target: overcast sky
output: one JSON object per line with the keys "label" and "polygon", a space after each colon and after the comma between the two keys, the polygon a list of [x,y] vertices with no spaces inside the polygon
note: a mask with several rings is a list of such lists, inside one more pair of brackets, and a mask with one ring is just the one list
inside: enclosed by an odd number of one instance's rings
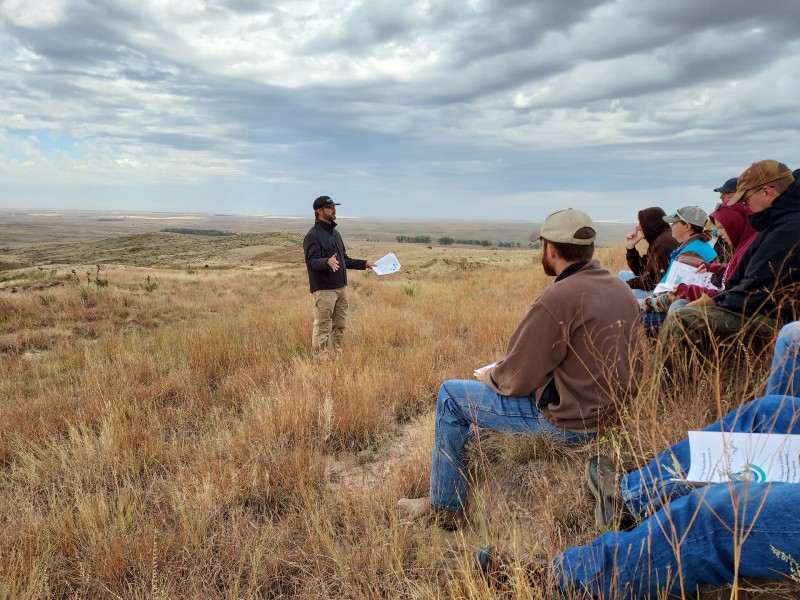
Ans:
{"label": "overcast sky", "polygon": [[661,204],[668,211],[693,203],[713,210],[717,187],[755,161],[770,157],[800,167],[800,8],[796,0],[623,0],[611,2],[541,0],[0,0],[0,206],[10,208],[149,210],[284,215],[310,215],[313,198],[325,193],[341,203],[340,216],[536,220],[561,207],[584,208],[597,220],[633,220],[641,207]]}

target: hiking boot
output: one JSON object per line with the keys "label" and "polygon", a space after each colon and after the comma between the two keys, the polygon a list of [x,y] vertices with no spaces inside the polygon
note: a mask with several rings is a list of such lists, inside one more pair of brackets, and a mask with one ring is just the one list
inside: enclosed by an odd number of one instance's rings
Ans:
{"label": "hiking boot", "polygon": [[425,520],[429,522],[435,522],[442,528],[450,531],[458,529],[464,524],[465,517],[463,512],[446,510],[433,505],[428,497],[413,499],[403,498],[398,501],[397,506],[401,519],[417,521],[420,520]]}
{"label": "hiking boot", "polygon": [[503,552],[491,546],[487,546],[476,551],[474,557],[481,572],[491,588],[499,590],[507,589],[512,585],[514,569],[517,565],[523,569],[525,576],[532,587],[546,587],[547,577],[548,561],[523,557],[517,563],[511,554]]}
{"label": "hiking boot", "polygon": [[593,456],[586,464],[586,477],[588,486],[595,499],[596,505],[594,511],[595,518],[597,525],[600,529],[615,529],[619,527],[624,516],[628,514],[622,499],[617,473],[612,463],[606,456]]}

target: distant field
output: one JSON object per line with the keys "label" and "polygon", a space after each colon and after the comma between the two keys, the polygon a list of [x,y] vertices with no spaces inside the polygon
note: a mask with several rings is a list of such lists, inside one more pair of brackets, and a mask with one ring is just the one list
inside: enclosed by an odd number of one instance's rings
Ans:
{"label": "distant field", "polygon": [[[256,246],[257,234],[273,234],[266,244],[271,247],[276,234],[304,234],[313,222],[313,218],[285,218],[213,214],[197,215],[159,213],[121,213],[82,211],[45,212],[41,211],[0,211],[0,265],[60,263],[59,256],[85,262],[104,260],[120,250],[112,240],[126,236],[146,234],[150,237],[133,238],[129,245],[155,245],[147,251],[155,252],[160,245],[171,256],[167,262],[174,264],[180,253],[172,252],[169,246],[175,244],[183,251],[183,258],[177,261],[183,266],[186,260],[219,262],[218,247],[230,252],[236,247]],[[339,230],[348,244],[358,244],[363,247],[376,247],[374,252],[382,253],[384,247],[395,243],[396,235],[430,236],[434,247],[439,238],[490,240],[496,248],[499,242],[518,244],[527,249],[530,234],[537,223],[525,221],[390,220],[352,219],[342,215],[339,219]],[[212,254],[199,248],[205,244],[203,236],[186,236],[178,242],[174,234],[167,238],[151,237],[163,229],[175,227],[225,231],[240,234],[255,234],[215,241]],[[598,223],[598,246],[604,246],[619,242],[632,225],[621,223]],[[412,250],[413,244],[404,244],[399,253],[416,253],[418,249]],[[79,249],[79,244],[96,244],[91,248]],[[138,257],[131,255],[129,259],[135,264]]]}

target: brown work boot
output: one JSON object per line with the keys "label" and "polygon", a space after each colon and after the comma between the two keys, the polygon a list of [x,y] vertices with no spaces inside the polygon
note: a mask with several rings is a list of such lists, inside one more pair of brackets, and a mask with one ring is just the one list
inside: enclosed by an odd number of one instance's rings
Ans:
{"label": "brown work boot", "polygon": [[612,462],[606,456],[593,456],[586,464],[586,477],[588,486],[595,499],[596,505],[594,511],[595,518],[597,525],[600,529],[619,529],[624,523],[628,523],[632,518],[623,501],[620,486],[619,478]]}
{"label": "brown work boot", "polygon": [[451,511],[440,508],[432,504],[428,497],[413,499],[403,498],[398,501],[397,507],[401,518],[405,520],[425,520],[429,522],[435,522],[444,529],[452,531],[461,527],[465,520],[464,513],[459,511]]}

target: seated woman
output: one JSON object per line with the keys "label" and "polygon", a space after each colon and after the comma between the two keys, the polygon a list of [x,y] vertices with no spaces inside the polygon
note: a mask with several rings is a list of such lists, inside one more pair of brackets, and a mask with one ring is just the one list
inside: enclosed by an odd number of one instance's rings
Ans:
{"label": "seated woman", "polygon": [[709,216],[717,229],[720,236],[733,251],[728,264],[704,262],[697,270],[721,274],[721,288],[708,288],[697,285],[681,284],[675,289],[673,300],[669,307],[671,311],[699,298],[703,295],[713,296],[723,290],[728,279],[734,274],[741,264],[745,253],[756,236],[757,232],[749,222],[749,218],[753,213],[741,203],[737,203],[732,206],[721,205],[713,212]]}
{"label": "seated woman", "polygon": [[[704,263],[711,263],[717,261],[717,255],[709,242],[710,236],[705,231],[705,225],[708,219],[707,213],[697,206],[688,206],[680,209],[670,216],[663,217],[664,222],[670,225],[672,237],[679,243],[678,248],[671,253],[668,269],[661,281],[665,281],[671,268],[675,261],[697,267]],[[641,313],[640,317],[648,335],[656,335],[661,324],[665,320],[670,302],[667,293],[656,295],[640,300]]]}
{"label": "seated woman", "polygon": [[[630,270],[620,272],[618,276],[625,281],[632,290],[636,298],[644,298],[649,295],[664,275],[669,264],[671,254],[677,247],[678,243],[671,235],[669,226],[662,218],[667,215],[661,207],[650,207],[639,211],[637,218],[637,227],[625,237],[626,251],[626,260]],[[642,239],[646,240],[648,247],[647,252],[641,256],[636,247]]]}

